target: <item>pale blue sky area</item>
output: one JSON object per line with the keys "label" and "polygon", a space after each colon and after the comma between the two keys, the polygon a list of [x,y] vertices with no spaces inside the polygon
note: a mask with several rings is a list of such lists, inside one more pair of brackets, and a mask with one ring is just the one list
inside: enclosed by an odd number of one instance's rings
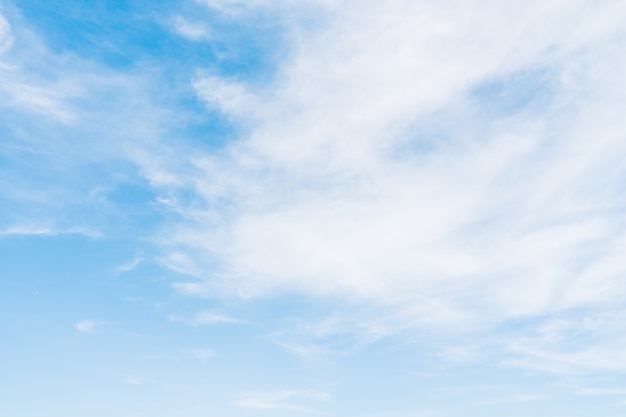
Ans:
{"label": "pale blue sky area", "polygon": [[0,335],[0,415],[27,417],[247,417],[251,416],[408,417],[616,417],[626,415],[626,163],[626,23],[625,1],[388,1],[352,0],[0,1]]}

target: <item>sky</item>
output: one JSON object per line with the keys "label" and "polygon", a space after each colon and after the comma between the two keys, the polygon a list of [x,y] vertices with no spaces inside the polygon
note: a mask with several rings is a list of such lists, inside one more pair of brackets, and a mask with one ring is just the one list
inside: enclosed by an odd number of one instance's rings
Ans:
{"label": "sky", "polygon": [[626,21],[624,0],[178,0],[57,0],[0,0],[0,414],[27,417],[280,417],[303,416],[356,417],[612,417],[626,416]]}

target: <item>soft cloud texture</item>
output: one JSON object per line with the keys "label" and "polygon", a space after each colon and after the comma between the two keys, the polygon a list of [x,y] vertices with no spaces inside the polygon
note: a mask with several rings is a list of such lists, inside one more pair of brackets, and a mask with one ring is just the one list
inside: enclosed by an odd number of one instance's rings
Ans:
{"label": "soft cloud texture", "polygon": [[184,352],[190,355],[191,355],[200,361],[205,362],[210,358],[214,356],[215,352],[211,349],[205,349],[207,348],[203,349],[188,349],[184,350]]}
{"label": "soft cloud texture", "polygon": [[100,324],[94,321],[90,320],[84,320],[76,323],[74,327],[78,331],[82,333],[92,334],[96,333],[97,329],[97,328]]}
{"label": "soft cloud texture", "polygon": [[52,228],[46,226],[26,225],[18,225],[12,226],[4,230],[0,230],[0,237],[7,236],[48,236],[71,235],[82,235],[91,238],[98,238],[102,236],[98,231],[79,227],[65,230]]}
{"label": "soft cloud texture", "polygon": [[188,39],[192,41],[196,41],[205,40],[210,37],[210,33],[207,27],[201,23],[190,21],[178,16],[172,20],[172,27],[175,32],[181,36]]}
{"label": "soft cloud texture", "polygon": [[0,53],[4,52],[11,48],[14,40],[10,25],[4,16],[0,14]]}
{"label": "soft cloud texture", "polygon": [[[3,126],[2,167],[0,174],[1,200],[6,210],[0,222],[0,230],[9,235],[57,235],[80,234],[96,237],[106,235],[110,219],[128,216],[110,200],[120,184],[137,181],[132,176],[131,160],[141,154],[137,149],[152,141],[167,119],[165,112],[154,118],[161,110],[150,101],[150,74],[122,73],[98,64],[76,53],[49,47],[40,37],[42,29],[31,25],[17,10],[11,8],[12,12],[6,15],[11,24],[0,22],[1,39],[12,39],[13,46],[0,56],[0,120]],[[76,169],[85,169],[79,175]]]}
{"label": "soft cloud texture", "polygon": [[[0,301],[5,316],[21,318],[1,324],[8,338],[6,372],[17,377],[4,386],[9,414],[50,415],[246,416],[254,412],[282,415],[309,413],[370,417],[568,415],[615,416],[623,392],[625,244],[625,137],[626,5],[620,1],[496,1],[200,0],[193,2],[125,2],[15,3],[0,0],[0,138],[0,275],[6,277]],[[80,320],[67,332],[72,317],[107,317],[107,321]],[[98,331],[115,322],[115,331]]]}
{"label": "soft cloud texture", "polygon": [[[624,62],[605,45],[622,30],[616,25],[598,30],[599,22],[618,5],[609,3],[578,23],[584,8],[564,9],[556,2],[502,8],[395,2],[359,7],[359,13],[350,14],[352,3],[345,5],[344,16],[302,42],[282,69],[272,89],[262,94],[256,107],[249,91],[212,77],[195,83],[200,96],[228,114],[257,116],[250,137],[215,157],[207,155],[194,161],[200,173],[189,185],[212,206],[222,198],[235,205],[227,213],[185,212],[197,218],[200,229],[214,215],[222,218],[202,236],[190,230],[179,232],[180,243],[193,242],[224,260],[227,275],[258,292],[275,286],[301,288],[321,294],[345,292],[386,299],[414,297],[416,293],[479,290],[488,282],[493,304],[507,315],[534,314],[584,301],[608,294],[599,287],[590,293],[589,286],[601,285],[599,275],[587,272],[607,262],[606,256],[596,256],[579,266],[572,262],[582,248],[597,242],[614,242],[619,217],[603,214],[622,203],[614,188],[621,175],[617,164],[623,130],[618,116],[619,78],[612,69],[621,68]],[[506,89],[533,70],[547,73],[546,86],[529,86],[553,92],[504,115],[490,115],[489,102],[499,99],[480,92],[480,88]],[[569,291],[557,300],[551,294],[565,283]],[[615,167],[598,177],[598,166]],[[590,63],[604,75],[584,70]],[[526,299],[521,285],[534,293]]]}
{"label": "soft cloud texture", "polygon": [[231,324],[245,324],[246,321],[236,318],[214,312],[210,311],[201,311],[191,318],[187,318],[171,317],[172,321],[182,322],[189,325],[194,326],[206,326],[210,325]]}
{"label": "soft cloud texture", "polygon": [[329,397],[327,393],[320,392],[300,391],[287,391],[255,392],[244,394],[241,399],[236,402],[236,406],[254,409],[283,409],[302,412],[312,412],[315,410],[307,406],[300,404],[304,401],[314,401],[312,402],[328,401]]}
{"label": "soft cloud texture", "polygon": [[199,294],[221,290],[247,296],[293,291],[318,296],[343,296],[358,303],[366,300],[396,310],[391,314],[412,326],[437,328],[495,325],[514,318],[547,315],[579,307],[617,305],[625,293],[621,282],[626,266],[620,259],[624,238],[623,198],[624,112],[623,53],[623,3],[608,1],[592,6],[586,2],[515,2],[504,5],[492,2],[345,2],[337,6],[332,18],[298,35],[270,85],[249,85],[214,76],[199,79],[194,86],[200,98],[250,132],[245,137],[215,154],[190,158],[195,171],[178,178],[198,198],[194,205],[179,211],[186,220],[168,243],[176,253],[186,252],[194,262],[199,281],[179,284],[180,289]]}

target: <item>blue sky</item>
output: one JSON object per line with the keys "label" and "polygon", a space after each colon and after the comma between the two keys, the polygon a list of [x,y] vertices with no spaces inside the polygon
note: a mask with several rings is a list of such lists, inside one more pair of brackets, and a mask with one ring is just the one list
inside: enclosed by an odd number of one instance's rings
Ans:
{"label": "blue sky", "polygon": [[470,1],[356,0],[20,1],[0,1],[0,332],[0,411],[4,415],[66,417],[334,416],[339,417],[584,417],[616,417],[626,414],[626,260],[626,163],[626,81],[626,4],[622,1]]}

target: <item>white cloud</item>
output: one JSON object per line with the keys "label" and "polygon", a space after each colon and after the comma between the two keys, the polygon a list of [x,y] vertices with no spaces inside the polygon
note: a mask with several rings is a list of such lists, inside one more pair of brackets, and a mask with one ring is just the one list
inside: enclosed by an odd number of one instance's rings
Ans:
{"label": "white cloud", "polygon": [[125,264],[119,266],[115,269],[120,273],[122,273],[126,272],[131,271],[137,268],[142,261],[141,257],[136,257],[131,261]]}
{"label": "white cloud", "polygon": [[96,333],[96,328],[101,325],[100,324],[100,323],[90,320],[84,320],[76,323],[74,327],[78,331],[82,333],[92,334]]}
{"label": "white cloud", "polygon": [[395,334],[402,333],[414,326],[411,313],[408,313],[408,320],[405,312],[389,309],[373,308],[369,306],[346,305],[341,309],[336,308],[330,316],[326,311],[318,312],[317,315],[310,314],[306,317],[291,316],[283,317],[276,325],[276,329],[267,335],[268,339],[288,352],[302,358],[313,359],[329,355],[345,355],[353,353],[363,346],[385,338]]}
{"label": "white cloud", "polygon": [[235,318],[211,312],[202,312],[197,314],[193,320],[193,325],[202,325],[225,324],[239,324],[246,323],[245,321]]}
{"label": "white cloud", "polygon": [[338,3],[324,22],[296,32],[290,53],[282,55],[274,81],[259,87],[211,76],[193,84],[201,100],[245,126],[248,136],[216,153],[189,157],[192,168],[178,178],[208,209],[178,207],[186,223],[170,236],[167,249],[186,256],[206,282],[182,283],[178,287],[190,294],[218,290],[249,297],[278,292],[297,292],[315,296],[340,296],[354,302],[386,309],[388,329],[401,329],[413,326],[450,329],[487,327],[515,318],[542,316],[584,306],[601,309],[619,302],[625,294],[620,281],[626,267],[620,256],[624,240],[623,158],[626,152],[624,53],[624,2],[546,1],[398,2],[350,1]]}
{"label": "white cloud", "polygon": [[0,14],[0,53],[6,52],[8,50],[12,47],[14,40],[13,34],[12,33],[11,26],[4,16]]}
{"label": "white cloud", "polygon": [[188,349],[184,350],[184,352],[194,357],[200,361],[204,362],[208,360],[210,358],[214,356],[215,352],[211,349],[205,349],[207,348],[203,349]]}
{"label": "white cloud", "polygon": [[3,86],[11,94],[10,99],[10,103],[12,107],[21,108],[39,113],[65,124],[70,124],[76,121],[77,117],[75,113],[64,103],[64,96],[67,92],[55,90],[47,86],[42,87],[23,83],[25,84],[15,84],[11,86]]}
{"label": "white cloud", "polygon": [[626,396],[626,388],[622,387],[594,387],[574,386],[573,388],[578,394],[588,396],[622,396]]}
{"label": "white cloud", "polygon": [[102,236],[99,231],[87,228],[77,227],[65,229],[61,229],[54,227],[43,226],[31,224],[24,224],[22,225],[17,225],[11,226],[3,230],[0,230],[0,237],[7,236],[47,236],[70,235],[83,235],[83,236],[96,239]]}
{"label": "white cloud", "polygon": [[181,318],[177,316],[171,316],[170,318],[172,321],[179,322],[192,326],[205,326],[209,325],[232,324],[243,324],[247,323],[246,321],[225,315],[210,311],[203,311],[198,313],[192,318]]}
{"label": "white cloud", "polygon": [[341,4],[342,0],[195,0],[199,3],[223,13],[235,16],[264,9],[269,9],[274,11],[287,9],[294,10],[298,10],[305,7],[314,6],[327,8]]}
{"label": "white cloud", "polygon": [[27,226],[13,226],[1,231],[0,236],[27,236],[31,235],[36,236],[48,236],[57,234],[55,230],[47,227],[44,227],[29,225]]}
{"label": "white cloud", "polygon": [[207,76],[195,82],[193,86],[199,97],[208,105],[228,115],[239,118],[253,116],[252,112],[257,110],[258,104],[257,99],[242,85],[235,82],[224,80],[220,78],[212,76]]}
{"label": "white cloud", "polygon": [[71,53],[60,45],[48,45],[55,39],[41,39],[42,32],[31,26],[29,21],[16,9],[10,6],[12,31],[15,36],[15,47],[0,57],[0,113],[5,132],[3,139],[2,154],[6,161],[0,180],[6,220],[0,226],[3,235],[37,234],[49,235],[78,233],[95,238],[110,230],[111,222],[126,215],[113,202],[91,192],[98,189],[112,190],[129,178],[127,155],[135,148],[154,137],[166,119],[163,114],[156,116],[157,106],[149,98],[150,73],[121,73],[107,68],[90,59],[82,60],[78,52]]}
{"label": "white cloud", "polygon": [[502,398],[497,398],[486,400],[479,401],[477,404],[487,406],[509,404],[513,404],[530,402],[537,401],[544,399],[545,397],[541,395],[537,394],[520,394],[514,396]]}
{"label": "white cloud", "polygon": [[284,390],[286,391],[253,392],[244,394],[235,404],[240,407],[255,409],[283,409],[302,412],[311,412],[315,409],[306,403],[313,402],[327,402],[330,398],[329,394],[323,392],[305,391],[300,391]]}
{"label": "white cloud", "polygon": [[187,39],[194,41],[206,40],[206,39],[210,38],[210,32],[208,28],[203,24],[198,22],[193,22],[182,17],[178,16],[172,20],[172,27],[175,32],[181,36]]}
{"label": "white cloud", "polygon": [[143,385],[143,381],[141,379],[130,377],[126,377],[128,378],[123,378],[122,382],[126,384],[133,385]]}
{"label": "white cloud", "polygon": [[182,274],[191,275],[196,275],[200,274],[199,269],[194,260],[184,253],[178,252],[174,252],[169,254],[165,257],[160,257],[156,259],[159,262],[168,268],[174,271]]}
{"label": "white cloud", "polygon": [[[68,103],[82,94],[82,80],[89,77],[83,76],[74,78],[65,76],[67,74],[56,74],[60,61],[58,57],[45,51],[40,44],[33,40],[27,28],[22,28],[19,32],[22,43],[21,48],[27,48],[28,53],[12,54],[6,54],[0,62],[0,91],[1,107],[39,115],[62,124],[69,125],[74,124],[78,119],[78,112]],[[15,41],[10,25],[2,15],[0,15],[0,53],[7,52],[12,46]],[[47,70],[48,74],[42,74],[39,69],[32,69],[33,62],[40,60],[44,54],[49,61]]]}
{"label": "white cloud", "polygon": [[626,348],[625,325],[626,311],[618,308],[606,308],[568,312],[541,320],[533,327],[501,341],[508,355],[504,362],[509,365],[521,368],[559,374],[581,374],[600,371],[618,373],[626,370],[626,361],[620,353]]}
{"label": "white cloud", "polygon": [[[561,3],[530,2],[521,7],[480,7],[476,4],[437,4],[399,2],[360,5],[356,14],[352,2],[330,27],[303,40],[288,62],[282,63],[279,80],[255,102],[244,87],[211,76],[194,84],[200,96],[229,114],[260,116],[250,137],[232,148],[228,159],[198,158],[196,166],[205,173],[194,180],[194,188],[210,202],[224,197],[236,206],[215,230],[181,232],[180,239],[219,254],[235,280],[254,281],[260,291],[274,287],[293,287],[320,294],[340,292],[387,299],[428,293],[436,289],[489,291],[506,315],[533,314],[571,300],[553,300],[565,277],[582,273],[572,270],[572,260],[584,246],[611,241],[619,217],[603,216],[604,210],[622,203],[618,196],[606,201],[620,175],[614,169],[607,178],[593,173],[606,164],[618,168],[615,155],[624,152],[620,135],[626,130],[618,116],[618,94],[605,95],[619,78],[611,68],[623,68],[623,61],[604,46],[606,34],[580,33],[581,6],[563,9]],[[540,115],[528,110],[499,119],[469,108],[468,93],[473,87],[494,79],[509,81],[510,74],[539,66],[560,74],[551,81],[556,92]],[[578,67],[580,90],[572,90],[560,80]],[[423,118],[435,111],[443,112],[444,127],[434,126]],[[582,69],[591,62],[607,76],[597,79]],[[597,106],[615,109],[606,115],[591,112]],[[606,11],[600,7],[588,20],[600,20]],[[411,146],[431,146],[430,152],[411,152]],[[433,135],[450,136],[450,143],[437,143]],[[521,286],[532,288],[532,297],[524,297]],[[578,43],[563,38],[573,30]],[[581,88],[597,92],[592,101]],[[571,111],[580,115],[574,121],[566,117]],[[612,36],[622,30],[614,24]],[[596,134],[593,145],[588,140],[590,134]],[[436,130],[424,137],[426,128]]]}

